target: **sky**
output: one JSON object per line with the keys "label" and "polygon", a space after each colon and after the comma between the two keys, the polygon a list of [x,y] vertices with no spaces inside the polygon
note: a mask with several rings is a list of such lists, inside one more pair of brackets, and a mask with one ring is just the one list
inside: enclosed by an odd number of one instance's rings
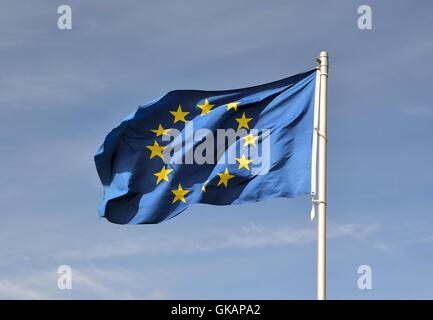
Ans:
{"label": "sky", "polygon": [[[316,56],[325,49],[330,54],[328,111],[328,298],[333,299],[433,299],[433,150],[431,141],[433,130],[432,54],[433,4],[429,1],[278,1],[234,0],[140,1],[21,1],[3,0],[0,5],[0,160],[2,171],[0,181],[0,299],[314,299],[316,292],[316,223],[310,221],[310,197],[279,199],[237,206],[196,205],[172,220],[156,225],[114,225],[98,217],[97,207],[102,197],[102,189],[92,158],[108,132],[138,106],[173,89],[193,89],[214,90],[244,87],[272,81],[314,68]],[[364,4],[372,6],[373,30],[361,30],[357,27],[358,7]],[[72,7],[72,30],[58,30],[57,7],[66,3]],[[63,264],[72,267],[72,290],[59,290],[57,268]],[[360,265],[369,265],[372,271],[372,290],[360,290],[357,285]]]}

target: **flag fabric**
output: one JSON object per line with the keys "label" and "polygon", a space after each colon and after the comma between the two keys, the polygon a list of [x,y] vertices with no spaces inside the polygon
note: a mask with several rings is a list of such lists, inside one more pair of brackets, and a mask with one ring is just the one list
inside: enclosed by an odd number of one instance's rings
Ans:
{"label": "flag fabric", "polygon": [[109,133],[95,156],[96,167],[105,191],[98,213],[111,222],[119,224],[136,224],[157,223],[172,218],[194,204],[226,205],[248,203],[278,197],[293,197],[311,192],[311,167],[316,69],[271,83],[247,88],[221,91],[175,90],[137,109]]}

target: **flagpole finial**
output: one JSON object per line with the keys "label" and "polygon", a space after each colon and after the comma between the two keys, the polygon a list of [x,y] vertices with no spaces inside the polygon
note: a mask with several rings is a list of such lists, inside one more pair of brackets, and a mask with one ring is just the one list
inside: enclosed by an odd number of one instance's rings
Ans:
{"label": "flagpole finial", "polygon": [[321,51],[319,54],[319,56],[315,58],[316,63],[317,61],[318,67],[316,68],[319,68],[323,66],[328,66],[328,52],[326,51]]}
{"label": "flagpole finial", "polygon": [[328,53],[327,51],[322,51],[321,53],[320,51],[319,57],[315,59],[318,63],[318,67],[320,71],[320,74],[327,77],[328,75],[328,64],[329,60]]}

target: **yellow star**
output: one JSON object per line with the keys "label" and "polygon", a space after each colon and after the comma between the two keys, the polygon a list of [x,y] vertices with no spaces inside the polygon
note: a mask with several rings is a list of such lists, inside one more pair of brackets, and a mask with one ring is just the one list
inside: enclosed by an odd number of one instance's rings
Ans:
{"label": "yellow star", "polygon": [[237,110],[237,108],[240,103],[241,102],[231,102],[233,103],[228,103],[227,106],[227,110],[234,109],[236,112]]}
{"label": "yellow star", "polygon": [[244,168],[248,170],[250,170],[249,165],[253,160],[247,159],[243,153],[242,158],[235,158],[236,161],[239,162],[239,166],[238,169]]}
{"label": "yellow star", "polygon": [[205,103],[203,104],[197,104],[197,107],[201,109],[202,110],[201,115],[202,116],[210,112],[211,110],[215,105],[211,104],[209,104],[208,99],[205,99]]}
{"label": "yellow star", "polygon": [[181,184],[179,184],[179,186],[177,190],[171,190],[171,191],[175,196],[172,202],[172,204],[176,202],[177,201],[181,201],[185,203],[186,203],[185,195],[189,193],[190,191],[191,190],[186,190],[182,188]]}
{"label": "yellow star", "polygon": [[222,184],[224,184],[225,187],[227,187],[227,185],[228,181],[234,177],[235,177],[235,175],[231,175],[228,170],[227,167],[224,172],[225,173],[217,173],[217,174],[220,178],[220,180],[217,185],[218,186]]}
{"label": "yellow star", "polygon": [[176,122],[180,121],[186,122],[185,116],[189,114],[190,112],[183,111],[181,107],[181,105],[179,105],[177,110],[175,111],[170,111],[170,112],[174,117],[174,123],[178,123]]}
{"label": "yellow star", "polygon": [[255,136],[251,134],[248,135],[242,138],[245,142],[244,143],[244,147],[250,145],[250,144],[254,146],[256,146],[256,141],[258,138],[258,136]]}
{"label": "yellow star", "polygon": [[174,169],[166,169],[166,168],[164,165],[161,170],[159,172],[152,174],[157,177],[156,185],[158,185],[161,181],[162,180],[169,181],[168,176],[173,170]]}
{"label": "yellow star", "polygon": [[206,187],[209,181],[210,180],[206,180],[205,183],[203,183],[201,190],[202,192],[206,192]]}
{"label": "yellow star", "polygon": [[164,129],[161,124],[159,124],[158,129],[153,130],[149,130],[155,133],[157,135],[155,136],[168,135],[169,130],[171,129]]}
{"label": "yellow star", "polygon": [[246,112],[244,112],[241,118],[238,118],[234,119],[238,122],[238,126],[237,130],[242,129],[240,128],[245,128],[249,129],[248,122],[249,122],[254,118],[246,118],[245,113]]}
{"label": "yellow star", "polygon": [[164,146],[160,146],[156,140],[153,145],[154,146],[150,145],[146,147],[151,151],[150,159],[151,159],[156,156],[161,157],[159,158],[163,159],[163,156],[162,151],[163,151],[165,147]]}

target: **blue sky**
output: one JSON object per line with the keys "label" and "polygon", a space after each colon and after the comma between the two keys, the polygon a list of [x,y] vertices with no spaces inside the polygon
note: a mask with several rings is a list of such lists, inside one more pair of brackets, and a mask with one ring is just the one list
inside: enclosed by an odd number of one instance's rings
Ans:
{"label": "blue sky", "polygon": [[[334,299],[433,299],[433,152],[431,140],[433,132],[433,93],[431,85],[433,42],[432,4],[428,2],[392,1],[190,1],[79,1],[72,0],[38,3],[31,1],[2,1],[0,8],[0,148],[2,172],[0,182],[1,223],[0,228],[0,298],[33,298],[250,299],[315,299],[316,225],[309,220],[309,196],[230,207],[195,206],[174,219],[158,225],[118,226],[99,219],[97,209],[102,193],[92,157],[110,129],[140,104],[174,89],[231,89],[275,80],[315,67],[314,57],[323,49],[330,52],[329,105],[329,186],[328,296]],[[373,31],[357,29],[357,7],[362,4],[370,4],[373,11]],[[69,3],[73,14],[73,30],[57,30],[57,6]],[[57,267],[64,263],[73,268],[73,290],[57,289]],[[359,290],[357,268],[364,264],[371,265],[373,273],[373,290]]]}

